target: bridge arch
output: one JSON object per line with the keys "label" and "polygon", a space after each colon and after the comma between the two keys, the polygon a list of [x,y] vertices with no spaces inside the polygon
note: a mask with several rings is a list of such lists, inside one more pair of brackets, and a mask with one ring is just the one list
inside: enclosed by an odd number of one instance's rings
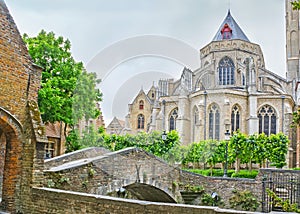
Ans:
{"label": "bridge arch", "polygon": [[161,189],[158,188],[154,186],[143,183],[133,183],[131,184],[124,187],[124,188],[137,198],[139,200],[149,201],[154,202],[175,203],[177,203],[176,200],[167,193]]}
{"label": "bridge arch", "polygon": [[16,206],[16,198],[20,192],[21,178],[21,160],[23,140],[23,131],[21,123],[10,113],[4,109],[0,107],[0,183],[1,207],[7,211],[11,211],[15,210]]}

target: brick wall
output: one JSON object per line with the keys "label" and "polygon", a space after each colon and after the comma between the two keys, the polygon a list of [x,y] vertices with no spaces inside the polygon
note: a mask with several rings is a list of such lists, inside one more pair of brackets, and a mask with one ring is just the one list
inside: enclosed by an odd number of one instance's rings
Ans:
{"label": "brick wall", "polygon": [[40,84],[41,72],[40,68],[32,64],[30,57],[29,57],[27,49],[13,20],[3,0],[0,0],[0,26],[1,24],[0,33],[0,79],[0,106],[16,116],[19,121],[23,122],[25,118],[27,99],[37,100],[37,94]]}
{"label": "brick wall", "polygon": [[43,188],[32,188],[32,202],[24,209],[24,213],[38,214],[43,213],[67,214],[80,213],[87,213],[91,214],[95,213],[112,214],[126,214],[133,213],[131,214],[140,213],[155,214],[159,213],[186,214],[206,213],[207,214],[222,214],[243,213],[252,214],[249,212],[223,210],[216,207],[204,207],[188,205],[171,204],[163,203],[158,203],[125,199],[120,199],[104,196],[100,196],[82,193],[78,193],[67,191]]}

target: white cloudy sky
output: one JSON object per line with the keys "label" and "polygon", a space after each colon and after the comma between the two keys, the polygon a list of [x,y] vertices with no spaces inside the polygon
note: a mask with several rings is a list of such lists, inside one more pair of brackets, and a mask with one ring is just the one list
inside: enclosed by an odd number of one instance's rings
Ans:
{"label": "white cloudy sky", "polygon": [[[224,18],[230,5],[231,13],[251,42],[259,44],[264,54],[267,69],[285,77],[285,10],[284,0],[167,0],[52,0],[5,0],[7,5],[21,33],[26,33],[33,37],[42,29],[50,31],[69,39],[72,44],[72,53],[77,61],[83,61],[87,68],[95,66],[100,67],[93,72],[100,72],[98,76],[104,79],[100,86],[104,94],[104,100],[102,104],[102,109],[107,126],[113,116],[124,118],[127,112],[127,105],[142,87],[147,91],[154,82],[161,78],[178,77],[183,66],[194,67],[186,61],[180,63],[167,54],[148,55],[149,49],[145,50],[135,57],[131,54],[128,55],[133,46],[145,48],[141,42],[125,43],[130,39],[147,35],[157,36],[163,39],[170,38],[169,49],[173,40],[180,41],[175,45],[185,44],[193,49],[198,50],[210,42]],[[103,55],[110,58],[114,63],[108,65],[94,63],[101,57],[106,59]],[[155,48],[150,37],[143,41],[149,42],[148,46]],[[122,44],[117,49],[115,44]]]}

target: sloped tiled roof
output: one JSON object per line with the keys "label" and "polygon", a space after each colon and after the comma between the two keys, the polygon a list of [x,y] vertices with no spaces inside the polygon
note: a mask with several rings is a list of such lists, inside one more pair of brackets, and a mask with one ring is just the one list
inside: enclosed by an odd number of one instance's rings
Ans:
{"label": "sloped tiled roof", "polygon": [[60,138],[60,123],[56,122],[58,123],[49,123],[45,124],[46,130],[46,136],[49,137]]}
{"label": "sloped tiled roof", "polygon": [[243,40],[249,42],[250,42],[249,40],[242,30],[231,15],[230,10],[228,10],[228,13],[226,17],[222,23],[213,39],[213,41],[219,41],[223,40],[222,34],[221,31],[226,23],[227,24],[228,24],[232,31],[232,34],[231,39],[238,39]]}

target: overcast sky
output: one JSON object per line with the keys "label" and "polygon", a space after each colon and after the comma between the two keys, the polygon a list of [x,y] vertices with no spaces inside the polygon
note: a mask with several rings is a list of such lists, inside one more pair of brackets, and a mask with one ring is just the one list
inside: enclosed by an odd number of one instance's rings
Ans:
{"label": "overcast sky", "polygon": [[[146,92],[152,84],[162,78],[178,78],[184,65],[194,70],[196,53],[211,41],[225,17],[229,8],[232,15],[251,42],[261,45],[265,60],[266,68],[284,77],[286,72],[285,59],[285,10],[284,0],[160,0],[28,0],[5,0],[7,5],[16,23],[21,34],[25,33],[35,37],[40,30],[53,31],[56,35],[60,35],[70,40],[72,45],[72,52],[75,59],[83,62],[91,71],[96,72],[103,81],[100,86],[104,94],[104,100],[102,104],[102,109],[107,126],[114,115],[123,120],[127,112],[127,105],[142,87]],[[174,46],[183,51],[176,55],[172,49]],[[162,40],[166,45],[161,46]]]}

